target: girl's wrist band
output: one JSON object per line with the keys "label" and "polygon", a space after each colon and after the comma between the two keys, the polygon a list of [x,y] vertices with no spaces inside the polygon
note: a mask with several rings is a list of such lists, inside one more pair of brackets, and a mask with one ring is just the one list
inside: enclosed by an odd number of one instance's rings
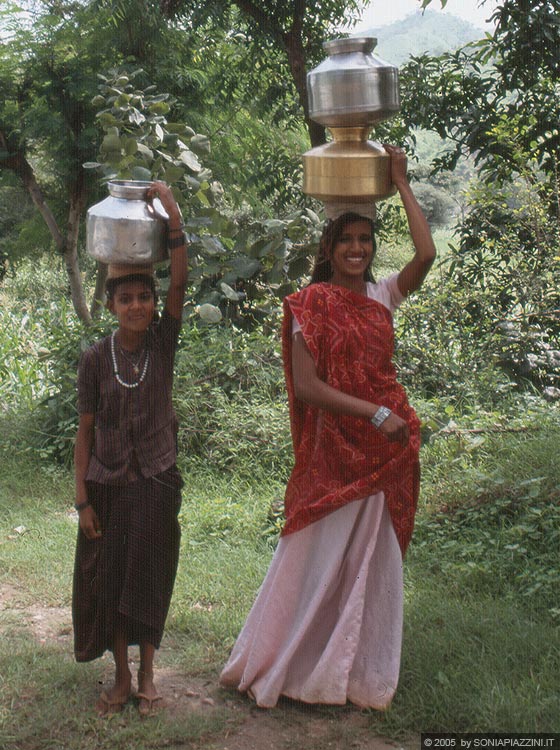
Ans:
{"label": "girl's wrist band", "polygon": [[186,244],[185,236],[183,232],[178,236],[168,239],[167,243],[168,249],[173,249],[181,247]]}
{"label": "girl's wrist band", "polygon": [[76,503],[74,506],[75,510],[79,512],[84,509],[90,505],[89,500],[88,502],[87,500],[80,503]]}

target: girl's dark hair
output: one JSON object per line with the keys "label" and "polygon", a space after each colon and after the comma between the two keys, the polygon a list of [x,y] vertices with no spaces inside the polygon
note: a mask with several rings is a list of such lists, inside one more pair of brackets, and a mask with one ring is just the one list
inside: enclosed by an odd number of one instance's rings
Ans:
{"label": "girl's dark hair", "polygon": [[[333,274],[332,265],[330,259],[335,246],[339,240],[347,226],[356,222],[365,221],[369,223],[371,227],[373,248],[372,260],[377,250],[374,232],[375,228],[375,224],[373,220],[353,212],[347,212],[333,220],[329,220],[324,227],[320,242],[318,251],[311,274],[310,284],[320,282],[329,281]],[[370,266],[364,271],[364,280],[374,282]]]}
{"label": "girl's dark hair", "polygon": [[[146,285],[150,290],[154,298],[154,303],[157,307],[158,299],[155,278],[151,275],[143,273],[133,273],[117,277],[112,277],[106,280],[105,286],[105,290],[107,301],[112,300],[116,291],[117,287],[121,284],[129,282],[140,282]],[[153,323],[157,323],[159,319],[159,314],[157,310],[154,310]]]}
{"label": "girl's dark hair", "polygon": [[106,280],[105,289],[107,300],[112,300],[117,288],[120,284],[131,282],[140,282],[145,284],[153,294],[155,303],[157,304],[158,298],[154,276],[144,273],[132,273],[125,275],[116,277],[112,277]]}

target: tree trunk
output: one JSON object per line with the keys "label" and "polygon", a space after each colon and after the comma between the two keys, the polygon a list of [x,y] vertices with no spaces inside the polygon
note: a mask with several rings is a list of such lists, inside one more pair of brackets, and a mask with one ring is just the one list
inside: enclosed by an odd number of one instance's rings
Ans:
{"label": "tree trunk", "polygon": [[[57,249],[63,256],[69,280],[73,305],[78,316],[85,324],[90,324],[92,319],[86,303],[79,267],[77,249],[81,213],[85,205],[86,195],[85,185],[82,171],[78,176],[71,192],[68,225],[66,237],[61,232],[55,217],[45,200],[41,189],[37,182],[33,169],[22,151],[16,151],[9,154],[2,162],[2,167],[11,170],[19,176],[46,224],[55,243]],[[7,149],[7,142],[4,134],[0,132],[0,143]]]}
{"label": "tree trunk", "polygon": [[301,19],[294,19],[294,25],[291,31],[284,36],[284,44],[291,72],[303,108],[312,148],[326,143],[326,134],[325,127],[309,118],[309,112],[306,61],[302,40]]}
{"label": "tree trunk", "polygon": [[[33,202],[41,214],[55,242],[57,249],[62,253],[64,246],[64,239],[58,227],[56,220],[44,198],[41,190],[36,181],[34,173],[32,168],[22,152],[19,151],[14,153],[10,153],[2,162],[2,167],[6,168],[11,170],[19,176],[30,195]],[[2,133],[0,136],[0,141],[7,150],[6,141]]]}
{"label": "tree trunk", "polygon": [[103,299],[106,279],[108,270],[108,266],[106,264],[99,262],[97,267],[96,280],[94,295],[90,309],[91,318],[96,318],[104,305],[104,301]]}
{"label": "tree trunk", "polygon": [[71,192],[67,233],[63,249],[63,255],[70,284],[71,295],[74,308],[79,318],[88,325],[93,321],[88,308],[83,288],[78,258],[78,246],[80,217],[85,206],[86,196],[85,185],[81,169]]}
{"label": "tree trunk", "polygon": [[236,0],[236,4],[242,11],[253,19],[265,34],[272,35],[285,49],[292,77],[303,109],[312,147],[323,145],[326,141],[326,132],[324,127],[310,119],[308,105],[306,71],[306,59],[303,41],[303,22],[306,10],[306,0],[295,0],[293,4],[290,30],[286,32],[279,28],[273,19],[267,15],[265,8],[251,0]]}

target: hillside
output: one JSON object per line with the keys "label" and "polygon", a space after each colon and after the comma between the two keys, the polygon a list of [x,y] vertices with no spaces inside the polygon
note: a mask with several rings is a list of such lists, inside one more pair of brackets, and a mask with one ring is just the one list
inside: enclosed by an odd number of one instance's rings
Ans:
{"label": "hillside", "polygon": [[427,10],[423,15],[420,11],[411,14],[404,19],[382,27],[373,27],[355,34],[359,36],[375,36],[378,40],[374,53],[393,64],[400,66],[412,55],[416,55],[426,52],[436,55],[455,50],[472,41],[484,37],[484,31],[466,21],[450,14]]}

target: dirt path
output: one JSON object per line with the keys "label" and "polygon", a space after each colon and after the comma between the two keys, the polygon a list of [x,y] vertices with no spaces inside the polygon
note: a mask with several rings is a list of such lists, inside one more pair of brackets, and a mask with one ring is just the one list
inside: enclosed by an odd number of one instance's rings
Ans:
{"label": "dirt path", "polygon": [[[212,713],[217,712],[226,716],[225,728],[220,737],[206,740],[201,746],[208,750],[299,750],[306,747],[315,750],[394,750],[400,748],[411,750],[419,747],[419,740],[414,738],[402,745],[384,737],[372,737],[367,715],[354,708],[342,709],[335,715],[326,715],[320,710],[286,701],[279,709],[270,711],[259,709],[244,696],[220,688],[217,682],[190,676],[176,669],[160,666],[157,670],[157,686],[166,704],[166,713],[175,721],[194,712]],[[38,643],[59,643],[62,650],[70,652],[72,636],[70,608],[51,607],[23,604],[20,590],[7,584],[0,586],[0,610],[13,612],[28,623]],[[110,661],[107,657],[107,682],[111,681],[112,671]]]}

